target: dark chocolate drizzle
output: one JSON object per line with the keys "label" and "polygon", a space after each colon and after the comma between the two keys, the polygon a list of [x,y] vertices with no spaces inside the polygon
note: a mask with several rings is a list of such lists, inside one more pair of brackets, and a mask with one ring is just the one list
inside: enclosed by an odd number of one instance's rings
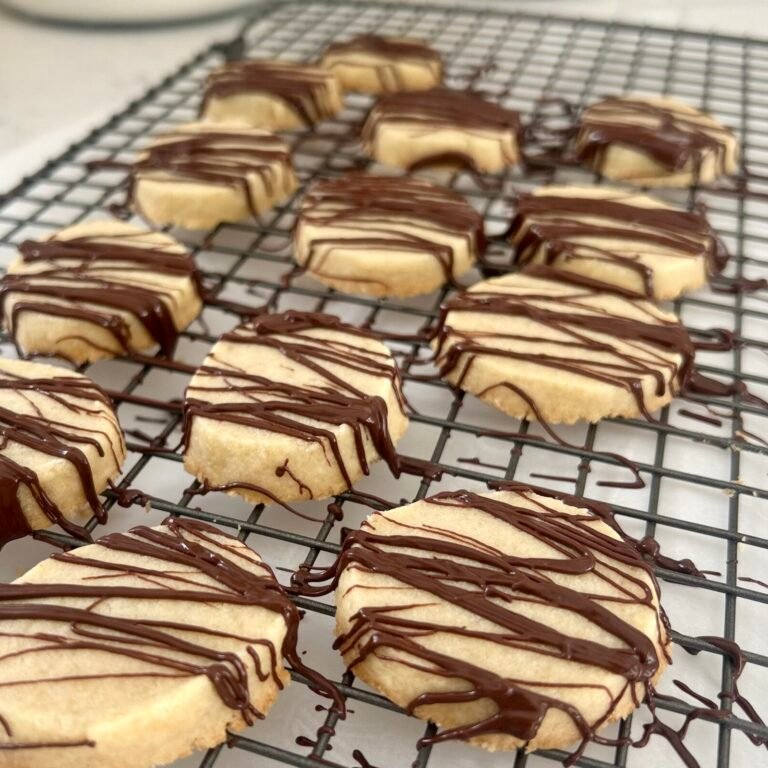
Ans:
{"label": "dark chocolate drizzle", "polygon": [[[0,308],[18,348],[16,336],[20,316],[26,312],[79,320],[98,326],[108,331],[125,355],[135,350],[130,328],[122,313],[135,317],[166,356],[172,355],[179,335],[171,309],[173,294],[156,284],[143,283],[134,275],[143,271],[192,280],[199,296],[203,294],[200,276],[193,260],[186,252],[174,252],[165,244],[136,244],[137,233],[132,233],[22,242],[20,251],[24,264],[32,266],[36,271],[7,274],[0,281]],[[4,308],[7,299],[21,296],[9,314]]]}
{"label": "dark chocolate drizzle", "polygon": [[[253,373],[227,366],[218,366],[212,354],[195,375],[209,381],[209,385],[188,387],[184,409],[184,446],[188,446],[195,419],[203,418],[260,429],[321,445],[329,460],[336,464],[347,485],[353,483],[332,428],[347,424],[353,431],[356,455],[361,469],[368,475],[369,465],[365,450],[364,434],[369,436],[378,454],[397,476],[400,471],[400,463],[389,432],[387,403],[380,397],[368,395],[354,387],[329,365],[388,379],[391,383],[400,407],[404,409],[399,370],[391,364],[389,355],[368,351],[360,352],[354,344],[354,337],[377,338],[376,334],[350,326],[333,316],[319,313],[289,311],[281,314],[262,315],[222,336],[222,341],[274,349],[287,358],[309,369],[322,379],[323,384],[302,386],[270,379],[268,371]],[[249,396],[246,402],[209,402],[202,398],[206,392],[231,393]],[[320,338],[305,332],[321,328],[349,334],[350,340]],[[228,491],[241,487],[259,493],[276,502],[282,503],[266,489],[251,484],[235,482],[228,484]],[[303,481],[300,485],[302,494],[308,488]],[[282,465],[273,469],[277,473],[284,469]],[[313,425],[309,420],[329,426]]]}
{"label": "dark chocolate drizzle", "polygon": [[615,145],[630,147],[648,156],[672,174],[690,169],[697,181],[704,157],[714,156],[720,173],[726,173],[726,137],[733,135],[729,129],[712,124],[703,125],[690,115],[665,106],[625,97],[608,97],[587,107],[582,114],[575,140],[575,151],[581,162],[601,172],[606,149]]}
{"label": "dark chocolate drizzle", "polygon": [[[627,539],[612,537],[594,527],[593,522],[605,519],[588,504],[567,494],[546,493],[582,509],[570,516],[550,506],[546,498],[530,498],[531,489],[517,484],[516,492],[533,503],[534,509],[465,491],[443,492],[427,499],[433,513],[422,527],[401,534],[379,535],[368,522],[345,538],[339,558],[331,568],[316,573],[301,568],[293,579],[296,589],[305,596],[325,595],[337,587],[341,573],[349,568],[379,574],[463,608],[499,628],[494,633],[465,626],[444,626],[403,614],[395,607],[373,606],[362,608],[351,617],[351,628],[337,638],[335,645],[346,656],[350,669],[374,654],[438,676],[466,681],[467,687],[451,691],[425,691],[405,707],[410,714],[422,707],[491,700],[496,712],[484,719],[443,730],[422,740],[422,744],[504,733],[527,743],[532,740],[549,710],[560,710],[570,718],[583,740],[570,761],[577,759],[590,741],[618,743],[596,735],[622,697],[629,694],[637,706],[643,694],[652,695],[652,682],[665,661],[659,658],[658,649],[667,656],[668,626],[657,604],[658,588],[649,563]],[[439,653],[420,643],[418,638],[440,632],[490,641],[504,647],[534,650],[547,657],[596,667],[626,679],[617,694],[610,694],[606,711],[596,722],[588,722],[578,708],[542,691],[542,683],[503,678],[471,661]],[[526,558],[506,554],[461,533],[440,527],[441,507],[471,507],[549,545],[558,555]],[[610,611],[600,596],[564,586],[553,574],[575,578],[588,573],[614,587],[616,573],[629,581],[610,602],[644,606],[659,612],[655,639],[647,636]],[[519,601],[567,608],[612,635],[618,642],[610,646],[566,634],[523,613],[517,613],[514,607]],[[579,687],[574,683],[550,684],[554,686]]]}
{"label": "dark chocolate drizzle", "polygon": [[[87,505],[99,523],[106,523],[107,515],[98,496],[91,467],[83,447],[92,446],[102,458],[108,451],[117,472],[124,458],[124,445],[116,416],[111,429],[107,426],[106,413],[112,414],[111,403],[105,392],[90,380],[80,376],[24,377],[0,366],[0,546],[31,533],[32,529],[23,511],[19,494],[22,488],[26,489],[52,525],[57,524],[69,534],[82,540],[91,540],[88,531],[66,517],[43,486],[36,472],[7,455],[5,451],[11,445],[24,446],[41,454],[68,462],[77,473]],[[74,413],[99,418],[102,423],[100,428],[71,425],[45,415],[43,403],[36,403],[37,398],[43,398]],[[16,393],[29,401],[33,412],[22,414],[3,405],[3,391]],[[99,437],[106,438],[107,448],[102,447]]]}
{"label": "dark chocolate drizzle", "polygon": [[[524,274],[570,288],[567,294],[553,296],[532,287],[521,294],[489,290],[465,292],[449,299],[441,308],[437,331],[435,352],[441,377],[458,371],[457,384],[460,388],[477,356],[484,355],[532,362],[557,371],[606,383],[626,390],[633,396],[641,413],[651,420],[641,385],[642,376],[653,376],[658,397],[670,389],[676,393],[689,380],[695,351],[687,332],[677,321],[667,321],[646,310],[648,321],[627,318],[583,304],[580,300],[601,291],[611,291],[634,301],[637,307],[643,309],[636,294],[621,291],[586,277],[535,265],[527,269]],[[565,340],[552,342],[571,350],[609,354],[615,359],[609,364],[593,364],[589,359],[576,356],[513,351],[493,346],[493,338],[514,338],[498,332],[487,331],[477,332],[459,331],[450,326],[450,313],[465,312],[528,318],[565,336]],[[632,343],[641,342],[647,351],[644,359],[629,351],[621,351],[609,342],[611,337]],[[525,393],[511,382],[499,382],[496,386],[509,387],[528,403],[535,416],[535,393]],[[671,362],[661,356],[661,352],[677,354],[680,362]],[[588,336],[586,332],[598,332],[610,338],[599,341]],[[536,341],[527,335],[526,342]],[[586,306],[587,312],[578,311]]]}
{"label": "dark chocolate drizzle", "polygon": [[311,126],[334,115],[334,110],[327,100],[330,84],[336,79],[332,73],[319,67],[285,61],[242,60],[228,63],[223,67],[210,73],[206,81],[200,112],[204,116],[211,99],[221,99],[244,94],[265,94],[282,101],[291,108],[307,127]]}
{"label": "dark chocolate drizzle", "polygon": [[[401,69],[396,65],[402,62],[413,64],[419,64],[433,72],[435,84],[440,83],[443,77],[443,64],[440,54],[423,41],[415,39],[404,39],[385,37],[373,34],[362,34],[347,41],[331,43],[325,50],[322,64],[332,70],[337,66],[353,67],[357,66],[361,69],[374,70],[381,92],[395,92],[413,90],[402,76]],[[367,54],[378,57],[380,61],[357,62],[356,58],[357,54]],[[327,56],[333,56],[335,61],[324,61]]]}
{"label": "dark chocolate drizzle", "polygon": [[129,171],[126,201],[119,207],[127,210],[131,208],[142,214],[136,199],[136,185],[143,179],[151,179],[153,183],[176,183],[188,181],[233,188],[242,194],[251,215],[257,217],[260,211],[252,192],[249,176],[258,176],[268,194],[274,195],[279,180],[276,171],[278,167],[292,167],[289,147],[282,139],[264,132],[256,132],[248,129],[230,130],[212,125],[204,131],[186,129],[182,126],[171,132],[158,137],[158,141],[143,149],[140,157],[132,163],[110,160],[101,160],[88,163],[91,168],[117,168]]}
{"label": "dark chocolate drizzle", "polygon": [[[578,267],[578,263],[609,263],[630,270],[641,280],[644,294],[651,298],[654,294],[654,276],[652,268],[642,263],[639,258],[645,247],[654,252],[663,249],[665,258],[674,259],[704,258],[709,277],[719,274],[727,263],[728,253],[723,243],[709,224],[702,209],[691,212],[669,208],[644,207],[623,200],[633,194],[617,192],[615,198],[567,196],[560,190],[555,194],[518,194],[516,202],[516,213],[505,235],[516,244],[515,260],[519,265],[535,261],[551,265]],[[626,241],[627,249],[616,250],[590,245],[583,240],[591,238]]]}
{"label": "dark chocolate drizzle", "polygon": [[[65,653],[81,650],[133,658],[155,667],[146,677],[207,677],[225,705],[240,713],[247,725],[264,716],[251,703],[247,664],[233,651],[218,651],[206,644],[204,637],[226,637],[244,642],[260,681],[272,679],[279,689],[283,688],[279,657],[286,658],[293,670],[309,678],[314,689],[332,699],[341,717],[345,716],[344,701],[331,683],[303,663],[297,648],[299,611],[277,582],[270,568],[235,546],[238,540],[203,522],[170,518],[164,521],[165,528],[134,527],[128,534],[114,533],[99,539],[98,544],[116,553],[152,558],[162,565],[135,565],[122,562],[110,562],[76,551],[52,556],[59,562],[93,569],[103,575],[81,578],[75,583],[18,583],[0,586],[0,621],[6,629],[3,633],[14,637],[14,622],[22,620],[61,623],[63,632],[32,635],[45,643],[37,649]],[[98,611],[112,599],[258,607],[282,615],[288,629],[281,648],[264,639],[244,637],[217,629],[157,619],[121,618],[118,611]],[[28,750],[50,748],[50,742],[13,742],[12,716],[3,718],[9,742],[0,744],[0,749]],[[135,586],[103,583],[111,571],[114,579],[134,576],[145,583]],[[265,669],[254,649],[256,644],[267,648],[271,667]],[[51,602],[58,599],[87,599],[90,607],[84,608]],[[55,745],[67,747],[93,747],[93,742],[75,740]],[[24,684],[56,685],[56,677]],[[196,575],[212,580],[214,584],[201,584]],[[94,679],[90,674],[65,679]],[[172,653],[154,653],[152,646]],[[0,663],[15,654],[0,655]],[[255,572],[244,567],[246,563],[259,569]],[[113,675],[119,690],[120,674]]]}
{"label": "dark chocolate drizzle", "polygon": [[[376,133],[379,123],[384,120],[409,124],[410,128],[428,134],[436,130],[453,128],[470,133],[475,132],[512,132],[520,145],[521,123],[518,113],[487,100],[475,93],[439,87],[425,91],[390,94],[379,99],[369,112],[362,129],[361,138],[363,144],[370,151],[376,139]],[[469,153],[457,152],[445,153],[437,148],[433,156],[423,157],[414,163],[414,167],[445,163],[467,168],[479,175],[483,172],[477,166],[475,158]],[[514,154],[507,154],[505,158],[510,165],[518,159]]]}
{"label": "dark chocolate drizzle", "polygon": [[[370,248],[384,251],[426,253],[436,260],[443,272],[446,282],[456,285],[454,270],[454,253],[451,247],[436,241],[433,232],[449,232],[465,239],[469,253],[481,255],[485,247],[483,219],[463,197],[451,190],[417,179],[351,173],[339,178],[323,180],[311,187],[304,199],[294,232],[297,241],[303,224],[347,230],[349,234],[311,240],[307,259],[301,269],[329,277],[338,277],[325,273],[323,265],[334,249],[354,247],[364,250]],[[414,234],[403,229],[399,225],[418,228],[424,234]]]}

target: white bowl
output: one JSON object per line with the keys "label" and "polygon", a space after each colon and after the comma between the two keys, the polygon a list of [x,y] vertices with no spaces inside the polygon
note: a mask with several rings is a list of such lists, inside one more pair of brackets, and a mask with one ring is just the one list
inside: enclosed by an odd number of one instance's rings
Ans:
{"label": "white bowl", "polygon": [[93,24],[136,24],[187,20],[217,15],[250,5],[242,0],[132,0],[128,2],[121,0],[0,0],[1,3],[25,15],[37,17],[52,21]]}

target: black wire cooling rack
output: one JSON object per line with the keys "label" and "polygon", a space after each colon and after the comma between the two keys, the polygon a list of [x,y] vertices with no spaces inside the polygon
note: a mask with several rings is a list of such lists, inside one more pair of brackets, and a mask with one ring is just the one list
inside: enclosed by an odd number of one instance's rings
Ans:
{"label": "black wire cooling rack", "polygon": [[[531,14],[394,5],[368,5],[314,2],[262,6],[237,39],[206,50],[0,199],[0,264],[8,265],[19,242],[107,212],[109,204],[122,199],[122,172],[90,170],[89,161],[110,157],[129,160],[152,133],[195,118],[202,78],[225,57],[248,55],[311,59],[333,40],[371,31],[424,37],[445,56],[450,86],[470,84],[529,116],[543,94],[563,95],[578,106],[604,94],[630,91],[669,94],[714,113],[737,132],[753,179],[750,192],[695,190],[663,194],[684,205],[702,200],[733,255],[727,274],[740,279],[768,277],[768,186],[758,179],[768,175],[768,41]],[[563,429],[561,435],[579,448],[541,442],[539,426],[510,420],[441,383],[419,381],[412,375],[413,357],[427,358],[426,346],[393,340],[392,347],[402,355],[406,392],[417,409],[401,452],[431,461],[444,469],[443,478],[393,478],[379,465],[359,488],[404,503],[444,488],[482,488],[491,479],[515,479],[612,502],[624,527],[636,535],[653,535],[674,556],[692,555],[700,567],[717,571],[707,579],[660,570],[677,649],[663,690],[676,691],[670,681],[678,676],[712,699],[733,684],[732,662],[700,636],[715,635],[740,641],[749,663],[739,688],[765,711],[768,700],[768,639],[761,630],[768,617],[768,584],[761,583],[768,545],[768,444],[759,439],[768,413],[737,398],[702,397],[663,409],[658,421],[624,420]],[[340,723],[298,675],[266,721],[184,766],[354,766],[369,762],[379,767],[440,765],[446,768],[554,765],[565,752],[489,756],[464,745],[415,746],[425,726],[355,681],[330,649],[333,609],[329,602],[300,599],[307,660],[338,681],[353,713]],[[203,519],[238,531],[284,578],[300,564],[326,564],[338,550],[341,525],[356,526],[368,511],[354,492],[342,496],[344,524],[316,503],[322,521],[311,524],[276,508],[248,508],[245,502],[215,494],[195,496],[177,448],[181,397],[187,378],[156,359],[146,363],[121,359],[90,366],[87,373],[113,393],[132,451],[121,486],[141,488],[151,500],[151,520],[169,513]],[[392,335],[418,331],[432,323],[445,294],[391,301],[346,296],[323,288],[305,276],[285,288],[280,279],[291,268],[290,231],[301,190],[289,201],[255,222],[221,226],[199,236],[179,231],[219,298],[277,309],[302,308],[328,311]],[[768,303],[764,295],[728,295],[700,292],[674,305],[688,327],[704,338],[725,327],[744,345],[729,352],[699,354],[700,369],[726,381],[741,380],[763,397],[768,385]],[[291,134],[295,162],[302,184],[361,164],[354,131],[370,104],[368,97],[350,96],[344,113],[312,130]],[[768,729],[734,711],[725,719],[695,721],[688,744],[703,766],[753,766],[767,758],[746,737],[768,737]],[[531,176],[518,169],[483,186],[462,172],[444,179],[483,211],[489,232],[499,232],[507,221],[509,192],[547,181],[594,181],[588,173],[556,167]],[[183,335],[175,357],[197,364],[218,335],[238,321],[221,303],[205,307],[202,319]],[[677,765],[679,760],[660,743],[645,751],[592,746],[577,764],[589,768],[632,765]],[[606,489],[596,481],[621,478],[626,470],[603,452],[612,448],[636,461],[647,486],[642,489]],[[697,703],[677,690],[680,700],[659,703],[662,717],[677,727]],[[40,560],[49,545],[29,542],[10,544],[1,557]],[[689,419],[681,406],[703,414],[705,407],[741,416],[717,426]],[[114,509],[107,529],[124,528],[147,519],[136,506],[130,511]],[[642,710],[614,728],[613,735],[638,735],[643,722]],[[51,532],[42,538],[67,545],[67,537]],[[3,336],[3,353],[14,354],[7,337]],[[107,492],[107,506],[116,506],[117,495]]]}

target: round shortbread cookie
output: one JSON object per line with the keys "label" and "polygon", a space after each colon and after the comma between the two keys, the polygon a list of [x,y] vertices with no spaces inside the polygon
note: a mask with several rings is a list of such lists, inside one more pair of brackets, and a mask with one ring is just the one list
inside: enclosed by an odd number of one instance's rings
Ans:
{"label": "round shortbread cookie", "polygon": [[654,198],[625,189],[597,186],[545,186],[517,196],[515,215],[507,234],[516,247],[515,260],[521,264],[546,264],[597,279],[657,300],[673,299],[704,286],[708,278],[722,271],[729,257],[725,246],[709,224],[703,211],[686,212]]}
{"label": "round shortbread cookie", "polygon": [[291,311],[281,314],[260,316],[222,336],[191,380],[186,393],[185,408],[184,464],[207,487],[239,495],[255,502],[273,503],[325,498],[344,491],[369,471],[370,462],[384,458],[394,473],[400,471],[394,445],[407,429],[399,372],[388,349],[373,334],[346,324],[331,315]]}
{"label": "round shortbread cookie", "polygon": [[238,124],[278,131],[310,127],[339,113],[343,108],[341,87],[334,73],[322,67],[292,62],[271,60],[243,60],[229,63],[211,73],[206,81],[200,118],[208,122]]}
{"label": "round shortbread cookie", "polygon": [[452,283],[470,268],[484,247],[483,219],[463,197],[452,191],[418,179],[355,174],[319,182],[310,188],[302,203],[294,232],[294,256],[298,264],[320,282],[344,292],[376,296],[409,296],[431,292],[447,282]]}
{"label": "round shortbread cookie", "polygon": [[280,690],[290,683],[282,658],[328,691],[328,684],[304,666],[295,648],[299,613],[258,555],[238,540],[205,523],[169,518],[161,527],[136,527],[128,533],[109,534],[90,546],[48,558],[12,584],[0,587],[3,599],[0,623],[0,746],[3,768],[149,768],[218,744],[268,712]]}
{"label": "round shortbread cookie", "polygon": [[442,82],[443,68],[441,56],[424,41],[412,38],[383,37],[371,34],[357,36],[349,41],[333,43],[327,47],[320,61],[320,65],[333,71],[344,90],[375,94],[425,90],[437,86]]}
{"label": "round shortbread cookie", "polygon": [[120,473],[126,453],[122,432],[110,400],[104,391],[82,374],[44,364],[0,358],[0,488],[3,494],[0,509],[0,546],[34,531],[58,524],[70,534],[80,537],[88,536],[80,524],[93,514],[101,522],[106,522],[106,514],[97,495]]}
{"label": "round shortbread cookie", "polygon": [[479,173],[497,173],[518,162],[520,122],[518,113],[486,100],[474,93],[444,88],[435,88],[427,91],[394,94],[382,97],[369,112],[362,130],[362,139],[365,150],[379,163],[411,170],[421,167],[465,167]]}
{"label": "round shortbread cookie", "polygon": [[46,241],[25,241],[20,247],[21,253],[0,282],[0,308],[6,325],[19,349],[27,354],[57,355],[78,364],[114,357],[157,346],[163,354],[171,355],[179,334],[200,314],[202,289],[194,259],[169,235],[148,231],[119,221],[92,221],[62,230]]}
{"label": "round shortbread cookie", "polygon": [[178,127],[169,133],[158,136],[131,167],[129,203],[137,212],[156,226],[170,225],[190,229],[208,229],[224,222],[239,222],[251,216],[256,217],[288,198],[297,186],[288,145],[281,139],[265,131],[235,126],[192,123]]}
{"label": "round shortbread cookie", "polygon": [[576,153],[583,163],[609,179],[628,181],[641,186],[685,187],[695,183],[708,184],[725,174],[736,173],[738,166],[738,143],[733,132],[705,113],[670,98],[633,96],[603,98],[585,109],[579,122],[575,142]]}
{"label": "round shortbread cookie", "polygon": [[448,300],[442,308],[439,326],[433,343],[441,377],[512,416],[552,423],[595,422],[608,417],[646,416],[671,401],[686,380],[692,367],[694,349],[688,334],[675,317],[634,294],[614,292],[610,286],[579,275],[544,267],[529,267],[525,272],[507,275],[476,284],[467,291]]}
{"label": "round shortbread cookie", "polygon": [[421,743],[460,739],[490,750],[561,748],[592,738],[603,726],[629,714],[659,677],[669,661],[669,639],[659,601],[658,588],[649,565],[602,509],[577,497],[545,495],[523,486],[511,491],[482,494],[452,490],[409,505],[369,516],[360,529],[346,535],[337,563],[325,572],[299,571],[295,579],[302,594],[320,595],[336,587],[336,644],[352,672],[410,713],[438,724],[442,729]]}

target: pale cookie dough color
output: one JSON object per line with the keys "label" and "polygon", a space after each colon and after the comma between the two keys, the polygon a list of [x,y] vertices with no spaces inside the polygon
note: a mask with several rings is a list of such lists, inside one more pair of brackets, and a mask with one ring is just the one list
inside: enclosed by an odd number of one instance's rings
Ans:
{"label": "pale cookie dough color", "polygon": [[[69,534],[82,538],[88,536],[81,524],[93,514],[101,524],[106,522],[106,513],[97,495],[119,474],[126,452],[122,432],[108,396],[94,383],[80,374],[49,365],[0,358],[0,529],[0,546],[37,530],[58,524]],[[2,735],[0,735],[0,754],[7,755],[2,750]]]}
{"label": "pale cookie dough color", "polygon": [[185,467],[210,489],[241,495],[255,502],[278,503],[296,500],[323,499],[345,490],[367,473],[372,462],[382,457],[395,474],[400,470],[394,444],[405,432],[407,425],[399,373],[388,349],[370,333],[341,322],[338,318],[324,314],[291,311],[281,314],[261,316],[221,337],[190,382],[185,400]]}
{"label": "pale cookie dough color", "polygon": [[303,595],[319,595],[336,588],[336,644],[353,673],[410,713],[437,724],[441,729],[421,744],[459,738],[489,750],[562,748],[578,744],[577,756],[600,729],[636,709],[669,662],[669,642],[655,578],[636,548],[595,506],[575,496],[540,495],[523,486],[518,490],[484,494],[452,490],[400,508],[371,515],[359,529],[345,536],[338,561],[326,572],[299,571],[295,578]]}
{"label": "pale cookie dough color", "polygon": [[27,354],[57,355],[78,364],[124,355],[157,347],[165,355],[172,354],[179,334],[199,315],[202,307],[200,279],[192,257],[172,238],[164,234],[147,231],[122,222],[96,221],[74,226],[58,233],[47,241],[24,241],[20,247],[20,255],[0,282],[0,304],[5,324],[20,351]]}
{"label": "pale cookie dough color", "polygon": [[452,191],[418,179],[357,174],[350,174],[336,179],[320,181],[309,190],[302,203],[294,234],[296,262],[320,282],[344,292],[376,296],[410,296],[429,292],[454,281],[469,269],[484,247],[483,218],[463,197]]}
{"label": "pale cookie dough color", "polygon": [[262,60],[243,60],[230,63],[211,73],[206,82],[200,117],[207,122],[239,124],[277,131],[310,127],[339,113],[343,108],[341,87],[334,73],[323,67],[284,61]]}
{"label": "pale cookie dough color", "polygon": [[288,145],[281,139],[265,131],[235,126],[191,123],[156,138],[131,167],[128,203],[134,210],[156,226],[170,225],[190,229],[209,229],[225,222],[237,222],[262,214],[289,197],[297,186]]}
{"label": "pale cookie dough color", "polygon": [[456,386],[515,417],[533,419],[548,423],[596,422],[603,418],[645,416],[670,402],[686,382],[692,368],[694,349],[688,334],[675,317],[634,294],[610,291],[612,287],[580,275],[544,267],[530,267],[527,271],[484,281],[444,303],[434,344],[440,375]]}
{"label": "pale cookie dough color", "polygon": [[672,99],[625,96],[607,98],[586,108],[581,116],[575,141],[576,154],[583,163],[608,179],[628,181],[641,186],[684,187],[697,183],[708,184],[723,175],[736,173],[738,166],[738,144],[733,132],[708,115]]}
{"label": "pale cookie dough color", "polygon": [[162,526],[109,534],[92,545],[48,558],[12,584],[0,586],[0,723],[0,751],[4,768],[150,768],[216,745],[267,714],[280,690],[290,682],[282,659],[329,694],[329,683],[304,666],[296,649],[299,614],[260,557],[240,541],[205,523],[168,518]]}
{"label": "pale cookie dough color", "polygon": [[725,246],[709,224],[702,210],[687,212],[650,197],[629,190],[602,186],[545,186],[517,196],[516,213],[507,234],[516,247],[515,258],[519,264],[546,264],[597,279],[657,300],[672,299],[706,285],[708,278],[721,272],[729,258]]}
{"label": "pale cookie dough color", "polygon": [[520,122],[518,113],[486,100],[474,93],[444,88],[437,88],[426,91],[394,94],[382,97],[369,112],[362,130],[363,145],[372,158],[383,164],[413,170],[421,167],[442,166],[468,168],[478,173],[497,173],[518,162]]}
{"label": "pale cookie dough color", "polygon": [[423,41],[417,39],[384,37],[370,34],[356,37],[349,41],[333,43],[324,51],[320,64],[334,72],[344,90],[376,94],[425,90],[437,86],[442,82],[443,72],[442,60],[439,54]]}

